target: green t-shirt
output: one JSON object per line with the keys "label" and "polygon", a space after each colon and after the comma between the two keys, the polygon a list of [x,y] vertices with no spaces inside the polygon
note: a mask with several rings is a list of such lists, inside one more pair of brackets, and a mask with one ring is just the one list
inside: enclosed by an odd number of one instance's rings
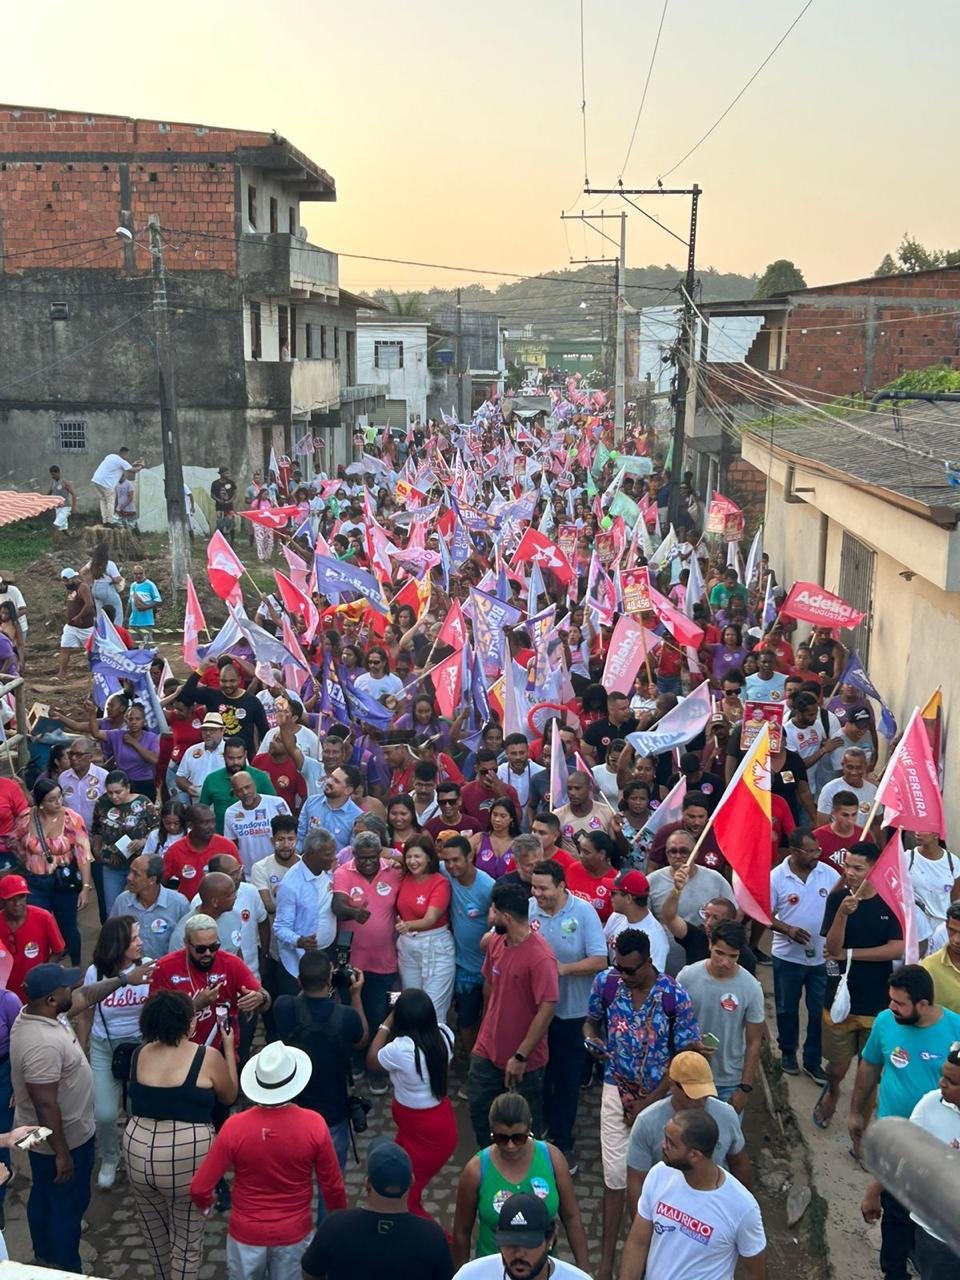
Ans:
{"label": "green t-shirt", "polygon": [[877,1117],[894,1116],[908,1118],[923,1094],[938,1087],[942,1066],[952,1044],[960,1039],[960,1015],[944,1008],[938,1022],[923,1028],[898,1023],[890,1009],[884,1009],[876,1016],[869,1038],[862,1051],[862,1058],[872,1065],[882,1067],[878,1092]]}
{"label": "green t-shirt", "polygon": [[738,583],[734,585],[732,589],[727,587],[726,583],[722,582],[715,585],[712,589],[709,596],[709,603],[712,609],[727,609],[731,597],[737,597],[747,603],[748,599],[747,591],[743,585]]}
{"label": "green t-shirt", "polygon": [[[231,776],[225,768],[210,773],[203,783],[199,799],[199,804],[210,806],[214,809],[217,833],[223,835],[225,812],[230,805],[236,802],[236,797],[231,788]],[[248,773],[255,782],[259,794],[276,795],[275,789],[269,776],[261,770],[252,767],[248,764],[244,771]]]}
{"label": "green t-shirt", "polygon": [[481,1175],[478,1199],[478,1230],[476,1257],[490,1256],[500,1252],[495,1238],[500,1210],[504,1202],[512,1195],[520,1193],[532,1194],[542,1201],[549,1217],[555,1219],[559,1209],[559,1194],[550,1154],[544,1141],[536,1140],[527,1176],[517,1183],[510,1181],[497,1169],[492,1160],[490,1147],[480,1151]]}

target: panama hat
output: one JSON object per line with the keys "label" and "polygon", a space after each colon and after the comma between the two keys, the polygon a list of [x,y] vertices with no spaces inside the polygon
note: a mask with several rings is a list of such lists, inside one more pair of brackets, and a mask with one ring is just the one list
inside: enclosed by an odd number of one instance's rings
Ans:
{"label": "panama hat", "polygon": [[279,1105],[290,1101],[302,1092],[310,1078],[312,1071],[311,1059],[307,1053],[299,1049],[287,1046],[281,1041],[270,1043],[246,1063],[241,1074],[241,1088],[248,1099],[256,1104],[270,1106]]}

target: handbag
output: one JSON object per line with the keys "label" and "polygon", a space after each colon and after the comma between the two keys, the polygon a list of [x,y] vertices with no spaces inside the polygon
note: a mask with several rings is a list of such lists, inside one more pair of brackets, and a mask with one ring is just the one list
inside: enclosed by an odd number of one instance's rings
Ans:
{"label": "handbag", "polygon": [[131,1075],[131,1066],[133,1058],[140,1046],[137,1042],[124,1042],[114,1045],[109,1033],[102,1007],[98,1004],[97,1011],[100,1016],[106,1038],[112,1052],[111,1063],[111,1075],[122,1084],[124,1106],[126,1106],[127,1090]]}
{"label": "handbag", "polygon": [[[55,865],[49,873],[52,877],[54,890],[58,892],[72,894],[79,894],[84,886],[81,872],[75,861]],[[47,844],[38,813],[34,809],[34,820],[38,839],[48,864],[54,863],[54,857]]]}
{"label": "handbag", "polygon": [[830,1021],[836,1025],[844,1022],[850,1014],[851,1000],[848,983],[852,960],[852,949],[847,949],[846,954],[846,968],[840,979],[834,998],[829,1011]]}

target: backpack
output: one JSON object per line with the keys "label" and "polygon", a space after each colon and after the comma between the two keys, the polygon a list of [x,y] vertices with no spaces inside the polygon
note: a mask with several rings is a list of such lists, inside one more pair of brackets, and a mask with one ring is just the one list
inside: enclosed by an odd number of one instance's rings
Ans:
{"label": "backpack", "polygon": [[[672,1057],[675,1051],[675,1030],[677,1001],[675,980],[668,977],[669,989],[661,994],[661,1006],[668,1019],[668,1053]],[[620,975],[614,969],[605,979],[601,993],[601,1003],[605,1014],[614,1000],[620,979]]]}
{"label": "backpack", "polygon": [[323,1104],[329,1101],[338,1077],[343,1083],[344,1097],[350,1092],[351,1078],[350,1071],[351,1051],[335,1029],[337,1007],[333,1006],[325,1019],[321,1020],[315,1017],[306,1004],[304,995],[300,994],[293,999],[294,1025],[286,1043],[307,1053],[313,1066],[311,1076],[301,1096],[302,1104],[310,1109],[321,1110]]}

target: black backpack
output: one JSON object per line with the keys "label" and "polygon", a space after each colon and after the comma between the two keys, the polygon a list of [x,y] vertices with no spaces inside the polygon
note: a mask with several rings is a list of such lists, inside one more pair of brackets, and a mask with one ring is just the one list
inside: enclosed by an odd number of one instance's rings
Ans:
{"label": "black backpack", "polygon": [[311,1077],[298,1101],[305,1107],[324,1113],[335,1098],[342,1099],[344,1107],[351,1083],[350,1065],[351,1051],[336,1030],[338,1007],[330,1004],[326,1018],[317,1018],[307,1004],[302,993],[293,999],[294,1027],[287,1037],[288,1044],[307,1053],[311,1060],[313,1069]]}

